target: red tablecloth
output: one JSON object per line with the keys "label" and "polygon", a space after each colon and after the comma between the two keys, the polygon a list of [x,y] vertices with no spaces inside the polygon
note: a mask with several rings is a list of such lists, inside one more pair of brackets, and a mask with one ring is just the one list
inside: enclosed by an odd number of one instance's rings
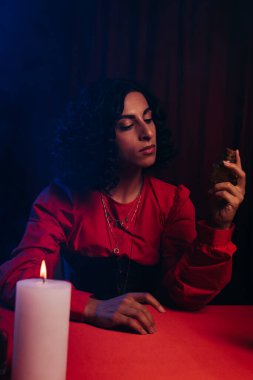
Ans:
{"label": "red tablecloth", "polygon": [[[202,380],[233,380],[238,379],[253,380],[253,306],[209,306],[198,312],[184,312],[168,310],[163,315],[152,309],[152,313],[156,321],[157,333],[143,336],[135,334],[100,329],[89,325],[70,322],[67,380],[110,380],[166,380],[170,379],[177,380],[195,379]],[[0,308],[0,328],[5,328],[8,332],[11,343],[13,332],[13,319],[14,313]],[[9,348],[9,360],[11,356],[12,348],[10,343]]]}

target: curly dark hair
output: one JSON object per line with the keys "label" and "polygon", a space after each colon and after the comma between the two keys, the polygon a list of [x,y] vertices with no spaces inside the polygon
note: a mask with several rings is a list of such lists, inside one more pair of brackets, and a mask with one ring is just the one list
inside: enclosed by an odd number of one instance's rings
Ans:
{"label": "curly dark hair", "polygon": [[109,192],[112,188],[116,186],[119,180],[117,175],[119,164],[117,147],[115,143],[115,123],[122,113],[124,106],[124,100],[127,94],[134,91],[141,92],[145,97],[152,111],[153,119],[156,126],[157,140],[157,156],[155,166],[165,165],[174,155],[175,151],[171,139],[171,132],[165,125],[165,118],[156,98],[152,95],[141,85],[131,81],[119,79],[106,79],[89,85],[83,88],[77,98],[69,103],[67,110],[57,129],[57,134],[54,147],[54,155],[58,178],[73,190],[83,193],[94,190],[101,190]]}

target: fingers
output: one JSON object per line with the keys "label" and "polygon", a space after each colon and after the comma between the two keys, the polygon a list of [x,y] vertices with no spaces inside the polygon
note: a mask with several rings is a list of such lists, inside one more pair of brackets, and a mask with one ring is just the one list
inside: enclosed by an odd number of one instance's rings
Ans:
{"label": "fingers", "polygon": [[234,207],[234,208],[238,208],[238,207],[243,200],[244,198],[244,193],[239,186],[235,186],[229,182],[225,182],[223,183],[219,183],[214,186],[213,189],[209,190],[209,194],[213,195],[211,196],[217,197],[222,199]]}
{"label": "fingers", "polygon": [[246,175],[242,168],[241,164],[240,153],[239,155],[239,150],[236,150],[236,163],[232,163],[228,161],[223,161],[224,166],[230,169],[234,172],[237,177],[238,185],[243,191],[245,191],[246,177]]}
{"label": "fingers", "polygon": [[[130,317],[136,320],[142,327],[147,332],[152,333],[156,332],[155,325],[155,323],[151,314],[146,307],[137,301],[136,299],[143,299],[142,297],[146,298],[146,293],[130,293],[125,296],[122,302],[118,311],[123,315]],[[153,299],[154,297],[149,294]]]}
{"label": "fingers", "polygon": [[223,161],[224,166],[233,173],[237,180],[237,185],[230,182],[223,182],[217,183],[213,185],[212,189],[209,190],[209,194],[211,195],[210,201],[212,218],[210,219],[212,220],[211,224],[215,227],[224,229],[229,227],[233,220],[239,206],[243,200],[245,193],[246,175],[242,168],[239,152],[237,149],[236,154],[236,163],[232,163],[227,161]]}
{"label": "fingers", "polygon": [[235,197],[229,193],[225,191],[220,191],[215,194],[218,198],[219,198],[225,201],[227,205],[233,206],[232,207],[233,209],[237,209],[239,206],[241,202],[242,201],[239,201],[237,197]]}
{"label": "fingers", "polygon": [[236,164],[241,168],[242,168],[241,164],[240,153],[239,155],[239,151],[237,148],[236,153]]}
{"label": "fingers", "polygon": [[138,325],[147,333],[155,333],[156,331],[154,321],[150,313],[143,306],[139,304],[136,305],[132,305],[132,307],[126,308],[124,311],[124,315],[128,317],[130,317],[136,321],[137,321]]}
{"label": "fingers", "polygon": [[143,314],[145,318],[146,321],[147,319],[149,326],[155,327],[155,324],[154,320],[151,314],[147,308],[143,305],[138,302],[137,302],[134,300],[133,299],[132,307],[134,307],[137,312],[141,313],[141,315]]}
{"label": "fingers", "polygon": [[165,311],[158,301],[149,293],[128,293],[114,298],[96,303],[95,312],[92,313],[93,317],[86,321],[101,327],[110,328],[121,326],[128,327],[141,334],[153,333],[156,332],[155,324],[152,316],[148,309],[142,304],[145,303],[151,305],[161,312]]}
{"label": "fingers", "polygon": [[225,194],[226,192],[242,200],[244,195],[240,187],[238,186],[234,186],[232,183],[228,182],[221,182],[223,183],[218,183],[213,186],[213,187],[209,192],[210,194],[217,195],[222,193]]}
{"label": "fingers", "polygon": [[243,171],[241,167],[237,166],[237,164],[226,161],[223,161],[224,165],[225,166],[233,171],[237,177],[237,181],[239,186],[243,188],[245,187],[246,181],[246,175],[244,171]]}
{"label": "fingers", "polygon": [[127,316],[121,314],[120,319],[118,324],[122,326],[129,327],[136,332],[142,335],[147,335],[148,333],[143,327],[137,320]]}
{"label": "fingers", "polygon": [[141,303],[148,304],[152,306],[157,310],[160,312],[165,312],[165,310],[158,300],[149,293],[131,293],[132,297],[136,300]]}

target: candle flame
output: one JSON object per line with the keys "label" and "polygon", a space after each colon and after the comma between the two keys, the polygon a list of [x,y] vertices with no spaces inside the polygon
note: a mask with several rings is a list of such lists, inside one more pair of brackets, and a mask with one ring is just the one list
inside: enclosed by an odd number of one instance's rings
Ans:
{"label": "candle flame", "polygon": [[44,279],[44,282],[47,277],[47,271],[46,267],[45,260],[42,260],[40,271],[40,277]]}

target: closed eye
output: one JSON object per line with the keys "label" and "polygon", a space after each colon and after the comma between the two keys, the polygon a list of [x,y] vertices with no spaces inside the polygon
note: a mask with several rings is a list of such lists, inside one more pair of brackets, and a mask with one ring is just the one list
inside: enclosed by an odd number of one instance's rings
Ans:
{"label": "closed eye", "polygon": [[118,128],[122,131],[126,131],[131,129],[134,125],[135,124],[129,124],[131,125],[126,125],[122,126],[124,125],[119,125]]}

